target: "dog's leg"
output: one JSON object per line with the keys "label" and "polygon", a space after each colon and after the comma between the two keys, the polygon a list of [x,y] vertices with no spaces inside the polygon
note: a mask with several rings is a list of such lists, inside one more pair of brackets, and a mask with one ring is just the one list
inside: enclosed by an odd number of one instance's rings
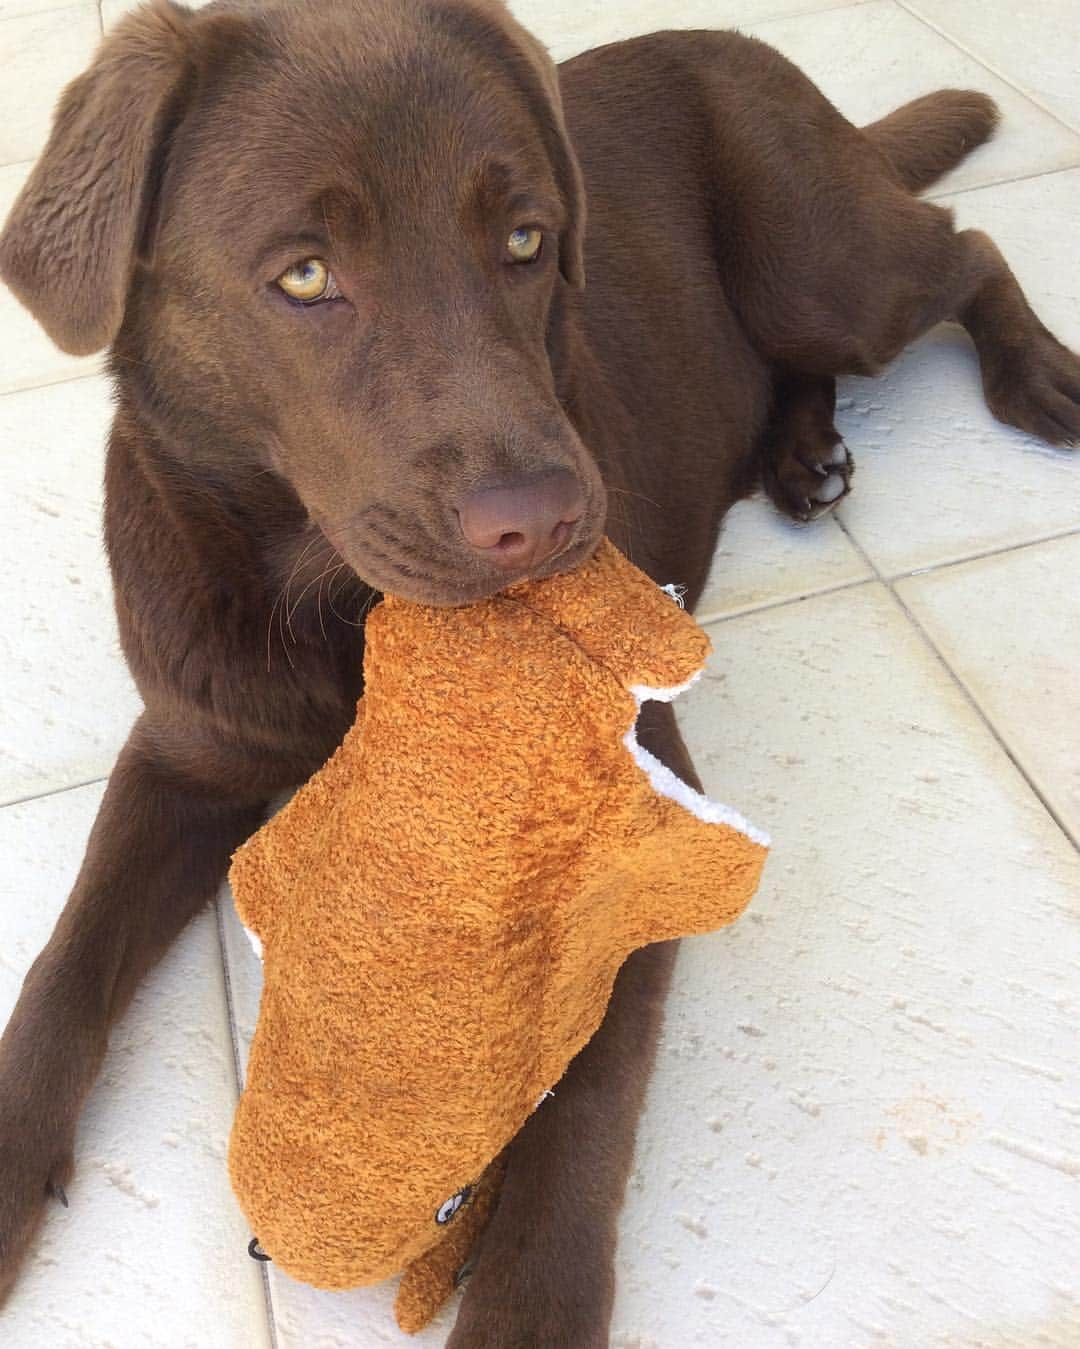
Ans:
{"label": "dog's leg", "polygon": [[602,1026],[511,1144],[507,1171],[498,1205],[474,1258],[474,1268],[447,1349],[606,1349],[613,1296],[617,1217],[633,1156],[636,1123],[642,1105],[676,948],[675,942],[646,947],[630,957],[620,972]]}
{"label": "dog's leg", "polygon": [[1056,339],[1030,307],[1016,279],[993,241],[980,231],[969,230],[957,235],[960,265],[948,316],[957,318],[971,334],[979,356],[985,397],[996,418],[1056,445],[1075,446],[1080,440],[1080,358]]}
{"label": "dog's leg", "polygon": [[[128,1003],[140,979],[221,883],[232,851],[259,825],[263,802],[237,785],[234,797],[204,789],[178,757],[166,753],[145,716],[138,721],[111,775],[76,884],[51,938],[30,969],[0,1045],[0,1303],[6,1295],[35,1232],[49,1194],[66,1203],[64,1187],[72,1173],[76,1120],[105,1052],[108,1029]],[[238,777],[222,773],[218,780],[234,783]]]}
{"label": "dog's leg", "polygon": [[854,464],[834,424],[836,381],[831,378],[785,372],[776,376],[773,412],[760,446],[762,483],[770,498],[784,513],[799,521],[809,521],[831,510],[849,491]]}
{"label": "dog's leg", "polygon": [[[1035,314],[999,250],[988,236],[974,229],[941,237],[940,229],[918,302],[900,322],[885,325],[888,332],[853,333],[854,345],[862,345],[880,366],[891,362],[905,346],[941,320],[962,322],[976,343],[987,404],[998,419],[1060,446],[1080,443],[1080,359],[1053,336]],[[835,380],[824,375],[793,372],[789,367],[776,376],[773,414],[759,448],[763,487],[775,503],[788,515],[804,521],[825,513],[848,493],[854,465],[834,425]],[[917,202],[915,221],[930,227],[941,224],[939,209]],[[837,357],[838,373],[845,369],[842,356]]]}
{"label": "dog's leg", "polygon": [[[471,1263],[475,1266],[447,1349],[605,1349],[613,1299],[617,1219],[633,1157],[636,1128],[652,1066],[677,944],[663,943],[640,949],[622,966],[602,1026],[510,1145],[508,1168],[498,1206]],[[647,703],[639,722],[639,740],[686,781],[700,788],[668,704]]]}

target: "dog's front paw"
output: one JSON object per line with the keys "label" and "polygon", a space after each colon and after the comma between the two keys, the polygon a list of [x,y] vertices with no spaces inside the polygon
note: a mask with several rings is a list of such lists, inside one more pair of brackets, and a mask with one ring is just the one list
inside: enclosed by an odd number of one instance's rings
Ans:
{"label": "dog's front paw", "polygon": [[796,521],[808,522],[833,509],[850,491],[854,463],[831,419],[816,403],[804,407],[796,402],[784,409],[784,415],[772,429],[762,448],[762,481],[767,493],[782,511]]}
{"label": "dog's front paw", "polygon": [[569,1258],[541,1260],[523,1250],[516,1257],[504,1248],[493,1252],[485,1241],[467,1285],[456,1322],[445,1349],[607,1349],[612,1296],[610,1275]]}
{"label": "dog's front paw", "polygon": [[73,1170],[72,1138],[61,1137],[48,1124],[48,1115],[37,1121],[29,1119],[24,1110],[15,1107],[23,1088],[13,1086],[10,1093],[5,1081],[0,1074],[0,1307],[12,1288],[48,1205],[57,1202],[67,1206],[65,1189]]}

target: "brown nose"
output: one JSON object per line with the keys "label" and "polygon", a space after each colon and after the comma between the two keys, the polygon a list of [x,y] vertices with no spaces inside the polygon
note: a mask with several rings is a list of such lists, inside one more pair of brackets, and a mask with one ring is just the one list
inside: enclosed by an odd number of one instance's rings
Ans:
{"label": "brown nose", "polygon": [[535,568],[566,546],[574,525],[586,510],[583,493],[576,477],[564,468],[521,477],[508,484],[474,489],[464,500],[459,512],[462,530],[469,544],[500,567],[510,571]]}

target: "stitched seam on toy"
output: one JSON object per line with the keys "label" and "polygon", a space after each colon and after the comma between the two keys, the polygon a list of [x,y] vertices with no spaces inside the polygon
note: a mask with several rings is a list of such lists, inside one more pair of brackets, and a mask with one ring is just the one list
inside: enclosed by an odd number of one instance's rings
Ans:
{"label": "stitched seam on toy", "polygon": [[500,605],[517,605],[542,620],[563,636],[592,663],[599,665],[607,672],[621,690],[628,691],[627,686],[616,676],[607,663],[588,650],[574,632],[566,627],[550,613],[531,604],[525,599],[505,594],[500,594],[492,598]]}

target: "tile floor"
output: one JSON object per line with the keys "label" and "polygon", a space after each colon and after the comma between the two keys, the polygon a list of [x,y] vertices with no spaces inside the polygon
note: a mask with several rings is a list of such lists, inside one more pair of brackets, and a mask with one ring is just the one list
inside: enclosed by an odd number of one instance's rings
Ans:
{"label": "tile floor", "polygon": [[[842,426],[860,466],[854,494],[833,519],[797,530],[754,501],[732,513],[702,611],[716,646],[707,679],[687,698],[683,721],[708,787],[772,832],[776,843],[759,899],[734,930],[685,943],[621,1232],[615,1349],[1032,1349],[1080,1345],[1080,861],[1080,461],[997,425],[982,406],[973,356],[962,334],[944,327],[917,344],[882,380],[846,382]],[[225,898],[186,933],[124,1018],[83,1121],[70,1210],[51,1213],[36,1256],[0,1320],[0,1342],[15,1349],[119,1345],[365,1349],[397,1343],[387,1289],[330,1297],[260,1273],[244,1254],[245,1235],[222,1165],[240,1058],[257,1009],[258,976]],[[139,705],[118,654],[97,520],[108,395],[97,364],[58,355],[8,295],[0,295],[0,569],[5,591],[0,645],[0,1020],[66,896],[113,758]],[[992,230],[1048,323],[1080,347],[1080,25],[1073,0],[867,0],[522,0],[516,8],[558,55],[656,27],[742,25],[784,49],[856,120],[938,86],[967,85],[991,92],[1006,113],[1000,136],[938,187],[960,219]],[[6,209],[44,140],[53,101],[126,1],[0,0],[0,210]],[[442,1344],[448,1317],[415,1342]]]}

